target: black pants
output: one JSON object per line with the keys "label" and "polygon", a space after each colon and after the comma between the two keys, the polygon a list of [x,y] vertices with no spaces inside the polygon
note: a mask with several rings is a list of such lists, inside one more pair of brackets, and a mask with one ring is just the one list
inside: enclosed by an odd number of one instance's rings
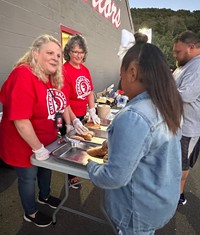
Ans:
{"label": "black pants", "polygon": [[194,146],[193,150],[190,155],[189,157],[190,167],[192,168],[195,164],[197,160],[200,155],[200,136],[199,138],[195,146]]}

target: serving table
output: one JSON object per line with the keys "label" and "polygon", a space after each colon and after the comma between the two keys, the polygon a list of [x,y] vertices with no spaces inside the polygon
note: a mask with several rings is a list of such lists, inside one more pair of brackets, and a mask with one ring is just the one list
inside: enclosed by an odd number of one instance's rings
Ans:
{"label": "serving table", "polygon": [[[50,154],[50,156],[48,160],[42,161],[36,159],[34,153],[31,157],[31,161],[33,165],[49,169],[63,173],[64,173],[65,181],[64,179],[65,184],[64,185],[65,193],[64,197],[59,205],[54,212],[52,216],[52,220],[55,225],[56,221],[56,214],[62,209],[66,211],[80,215],[98,222],[103,223],[107,223],[107,221],[101,219],[74,209],[64,206],[64,203],[67,201],[69,193],[68,176],[68,174],[75,175],[86,180],[89,180],[89,176],[87,170],[86,171],[86,166],[65,161],[66,162],[63,162],[55,158]],[[51,144],[45,147],[51,152],[56,149],[60,146],[58,142],[58,139]]]}

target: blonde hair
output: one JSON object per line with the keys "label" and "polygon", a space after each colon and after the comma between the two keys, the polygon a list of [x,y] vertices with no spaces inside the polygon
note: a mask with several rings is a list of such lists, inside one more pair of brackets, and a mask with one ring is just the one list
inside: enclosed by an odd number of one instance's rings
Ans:
{"label": "blonde hair", "polygon": [[[48,81],[48,79],[44,73],[44,72],[40,65],[35,59],[33,55],[33,51],[40,50],[41,46],[49,42],[53,42],[56,43],[61,49],[61,46],[58,40],[52,36],[50,35],[44,34],[35,39],[30,48],[17,62],[15,65],[15,67],[23,65],[28,65],[31,67],[33,74],[37,76],[39,80],[44,81],[42,82],[47,83]],[[53,86],[58,89],[61,89],[63,85],[63,80],[61,62],[60,65],[57,70],[54,74],[50,75],[50,79]]]}

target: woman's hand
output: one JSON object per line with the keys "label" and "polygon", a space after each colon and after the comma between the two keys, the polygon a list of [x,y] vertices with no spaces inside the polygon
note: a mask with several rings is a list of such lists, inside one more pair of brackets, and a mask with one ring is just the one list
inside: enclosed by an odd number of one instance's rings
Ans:
{"label": "woman's hand", "polygon": [[91,120],[94,124],[98,124],[96,123],[100,124],[100,119],[96,114],[96,109],[94,108],[90,108],[92,109],[89,109],[88,113],[89,111],[89,117],[88,121],[90,122]]}
{"label": "woman's hand", "polygon": [[36,159],[41,161],[46,160],[49,158],[49,154],[50,152],[45,148],[43,144],[42,143],[42,147],[40,149],[36,150],[31,150],[34,152],[35,156]]}
{"label": "woman's hand", "polygon": [[74,127],[70,124],[66,124],[66,132],[67,134],[73,130],[74,130]]}
{"label": "woman's hand", "polygon": [[73,125],[75,129],[75,130],[77,133],[78,134],[83,135],[87,135],[88,131],[89,131],[82,123],[78,118],[75,118],[73,121]]}

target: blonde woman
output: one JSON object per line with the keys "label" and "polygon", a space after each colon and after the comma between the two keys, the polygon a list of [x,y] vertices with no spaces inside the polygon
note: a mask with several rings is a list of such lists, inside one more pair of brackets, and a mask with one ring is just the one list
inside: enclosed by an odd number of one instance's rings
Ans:
{"label": "blonde woman", "polygon": [[6,163],[14,167],[18,177],[18,189],[24,211],[24,217],[25,221],[31,222],[40,227],[45,227],[51,224],[52,221],[50,217],[38,211],[35,199],[35,182],[37,178],[39,190],[38,202],[42,204],[46,204],[55,209],[61,200],[50,195],[51,170],[33,166],[30,161],[31,154],[34,152],[37,159],[42,160],[48,159],[49,155],[49,151],[44,147],[57,139],[58,128],[56,121],[57,117],[63,116],[66,122],[69,123],[69,117],[67,109],[67,101],[65,92],[61,89],[63,85],[63,79],[61,73],[61,46],[57,39],[49,35],[42,35],[33,42],[32,46],[27,52],[16,64],[13,70],[1,88],[0,99],[3,105],[3,114],[2,121],[0,125],[0,157]]}

